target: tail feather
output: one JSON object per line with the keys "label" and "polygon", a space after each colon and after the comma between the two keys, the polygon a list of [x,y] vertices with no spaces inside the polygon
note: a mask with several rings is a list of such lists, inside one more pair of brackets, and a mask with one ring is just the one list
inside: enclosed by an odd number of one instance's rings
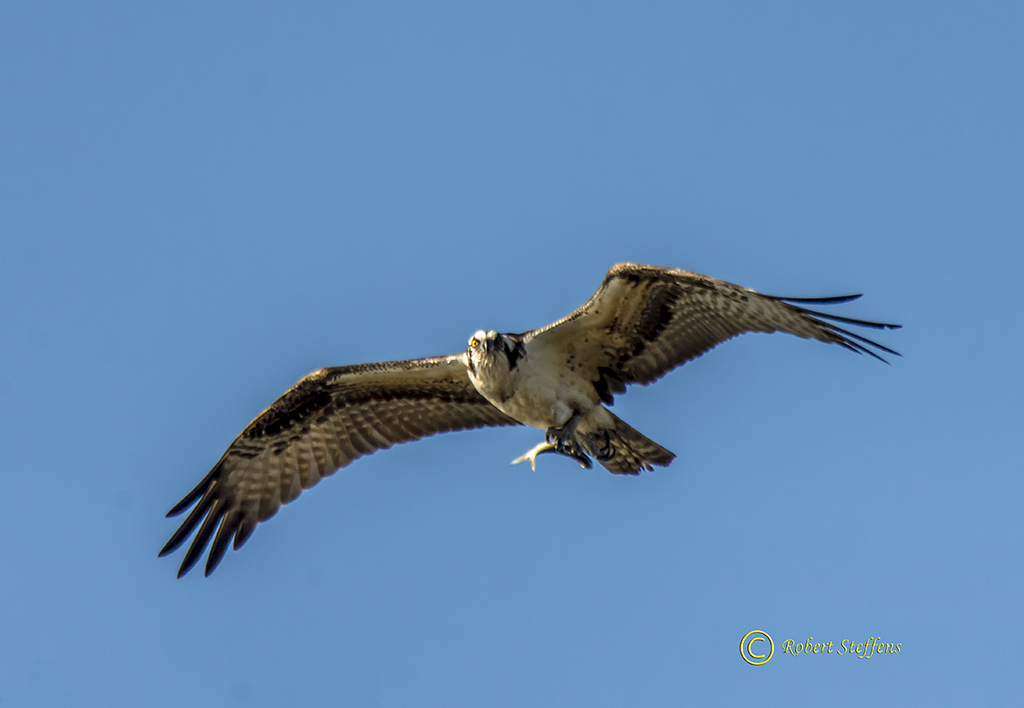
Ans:
{"label": "tail feather", "polygon": [[676,458],[674,454],[641,434],[623,421],[609,412],[615,423],[615,428],[609,428],[578,436],[584,448],[603,466],[611,472],[617,474],[638,474],[642,470],[652,471],[652,465],[666,466]]}

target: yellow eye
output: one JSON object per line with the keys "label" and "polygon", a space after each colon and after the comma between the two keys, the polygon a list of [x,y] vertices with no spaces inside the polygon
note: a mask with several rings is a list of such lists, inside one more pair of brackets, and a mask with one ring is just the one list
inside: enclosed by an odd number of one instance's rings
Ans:
{"label": "yellow eye", "polygon": [[474,337],[474,338],[471,339],[469,343],[471,348],[477,348],[480,344],[479,340]]}

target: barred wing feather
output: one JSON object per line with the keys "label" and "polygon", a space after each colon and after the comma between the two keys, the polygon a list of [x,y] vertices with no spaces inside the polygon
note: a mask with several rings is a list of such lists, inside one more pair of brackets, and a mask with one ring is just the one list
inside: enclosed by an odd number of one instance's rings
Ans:
{"label": "barred wing feather", "polygon": [[204,479],[167,514],[171,517],[193,508],[160,552],[160,557],[175,551],[195,531],[194,538],[181,564],[178,578],[191,570],[213,538],[205,570],[208,576],[221,560],[230,542],[236,550],[250,537],[258,522],[265,521],[304,490],[365,454],[438,433],[487,426],[518,425],[516,421],[502,413],[475,390],[458,355],[423,359],[321,369],[302,379],[254,420],[239,435]]}
{"label": "barred wing feather", "polygon": [[629,383],[649,384],[672,369],[745,332],[782,332],[839,345],[884,360],[872,349],[899,356],[895,351],[838,326],[835,322],[879,329],[894,329],[900,326],[831,315],[804,308],[802,304],[832,305],[856,299],[859,295],[819,298],[790,298],[767,295],[717,279],[683,270],[623,263],[612,267],[597,292],[583,306],[564,318],[544,328],[521,335],[563,350],[567,361],[590,376],[601,399],[610,404],[614,394],[621,393]]}

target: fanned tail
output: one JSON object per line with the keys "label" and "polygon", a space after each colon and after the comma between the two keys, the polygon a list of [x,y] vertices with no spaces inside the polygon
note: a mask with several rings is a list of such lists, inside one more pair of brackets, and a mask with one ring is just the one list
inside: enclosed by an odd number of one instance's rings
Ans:
{"label": "fanned tail", "polygon": [[615,423],[615,428],[607,428],[596,432],[577,435],[578,440],[590,455],[611,472],[617,474],[638,474],[643,470],[652,471],[653,465],[666,466],[676,458],[674,454],[641,434],[609,411]]}

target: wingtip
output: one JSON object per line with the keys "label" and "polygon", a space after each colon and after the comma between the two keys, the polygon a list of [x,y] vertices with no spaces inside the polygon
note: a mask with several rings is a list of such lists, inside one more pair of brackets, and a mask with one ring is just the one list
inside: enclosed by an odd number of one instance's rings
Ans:
{"label": "wingtip", "polygon": [[197,499],[201,498],[202,494],[196,494],[194,490],[187,496],[181,500],[176,504],[166,513],[165,518],[171,518],[180,515],[191,507]]}
{"label": "wingtip", "polygon": [[172,549],[170,542],[167,542],[163,547],[158,553],[158,558],[164,557],[168,555],[174,551],[176,547]]}
{"label": "wingtip", "polygon": [[840,304],[853,301],[863,297],[863,293],[857,293],[848,295],[804,298],[770,295],[765,295],[770,299],[787,302],[826,304]]}
{"label": "wingtip", "polygon": [[178,580],[191,571],[191,570],[201,558],[201,549],[198,553],[191,546],[178,570],[177,576]]}

